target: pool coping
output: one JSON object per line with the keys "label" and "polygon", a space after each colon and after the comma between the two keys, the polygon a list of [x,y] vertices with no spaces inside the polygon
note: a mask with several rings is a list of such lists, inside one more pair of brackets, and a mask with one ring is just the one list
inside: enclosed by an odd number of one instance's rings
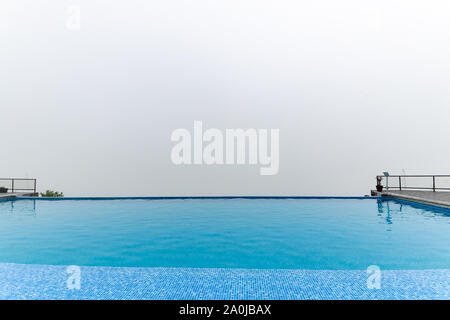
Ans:
{"label": "pool coping", "polygon": [[418,196],[404,195],[390,192],[386,192],[381,196],[387,197],[404,200],[407,200],[413,202],[429,205],[431,206],[443,208],[450,209],[450,203],[443,201],[435,200],[431,200],[423,198],[417,197]]}

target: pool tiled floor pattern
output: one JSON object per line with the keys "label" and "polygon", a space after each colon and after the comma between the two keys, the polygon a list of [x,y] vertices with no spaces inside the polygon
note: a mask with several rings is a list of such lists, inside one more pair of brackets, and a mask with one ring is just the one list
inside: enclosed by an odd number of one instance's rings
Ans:
{"label": "pool tiled floor pattern", "polygon": [[450,299],[450,269],[426,270],[394,270],[382,271],[381,289],[368,289],[367,284],[368,275],[365,270],[298,270],[276,269],[233,269],[211,268],[139,268],[117,267],[81,267],[81,288],[70,290],[67,286],[67,280],[71,274],[66,273],[67,266],[32,265],[0,263],[0,299],[132,299],[171,300],[186,299],[190,300],[241,299],[284,299],[288,300],[293,299]]}

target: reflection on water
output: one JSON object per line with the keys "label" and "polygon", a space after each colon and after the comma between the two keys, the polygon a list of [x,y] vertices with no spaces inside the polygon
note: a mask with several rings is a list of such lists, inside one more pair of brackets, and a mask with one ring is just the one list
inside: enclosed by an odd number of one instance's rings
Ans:
{"label": "reflection on water", "polygon": [[0,208],[4,208],[8,207],[9,210],[0,210],[0,212],[10,212],[11,215],[28,216],[36,216],[36,200],[22,200],[18,201],[13,200],[9,201],[0,202]]}
{"label": "reflection on water", "polygon": [[420,214],[426,218],[445,218],[450,217],[450,210],[445,208],[433,207],[418,203],[396,199],[377,199],[378,216],[383,218],[383,219],[388,226],[387,230],[391,231],[390,225],[394,224],[393,223],[393,218],[397,215],[407,214],[411,214],[411,208],[417,209],[417,214]]}
{"label": "reflection on water", "polygon": [[[392,229],[390,225],[392,225],[392,214],[394,209],[392,208],[391,207],[390,201],[383,200],[381,199],[377,199],[378,212],[378,216],[383,217],[387,225],[388,225],[386,229],[388,231],[392,231]],[[403,208],[401,204],[400,203],[400,206],[397,210],[396,208],[395,211],[401,213]]]}

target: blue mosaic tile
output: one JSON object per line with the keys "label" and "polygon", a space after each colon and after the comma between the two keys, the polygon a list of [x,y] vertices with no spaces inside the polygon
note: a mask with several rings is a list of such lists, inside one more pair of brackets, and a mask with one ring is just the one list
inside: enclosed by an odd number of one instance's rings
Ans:
{"label": "blue mosaic tile", "polygon": [[64,266],[31,265],[0,263],[0,299],[139,299],[166,300],[191,299],[195,300],[216,299],[329,299],[450,299],[450,269],[430,270],[394,270],[382,271],[381,289],[368,289],[366,281],[368,276],[365,270],[307,270],[261,269],[157,268],[81,267],[81,289],[69,290],[66,283],[69,276]]}

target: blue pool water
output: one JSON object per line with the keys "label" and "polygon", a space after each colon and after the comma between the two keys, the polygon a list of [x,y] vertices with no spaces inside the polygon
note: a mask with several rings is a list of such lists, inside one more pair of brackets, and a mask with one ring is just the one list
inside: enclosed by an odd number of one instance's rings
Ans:
{"label": "blue pool water", "polygon": [[373,199],[173,199],[155,200],[143,199],[139,200],[30,200],[0,201],[0,262],[32,264],[61,265],[141,267],[180,267],[223,268],[365,270],[369,265],[377,265],[384,269],[450,269],[450,210],[418,205],[406,201]]}

